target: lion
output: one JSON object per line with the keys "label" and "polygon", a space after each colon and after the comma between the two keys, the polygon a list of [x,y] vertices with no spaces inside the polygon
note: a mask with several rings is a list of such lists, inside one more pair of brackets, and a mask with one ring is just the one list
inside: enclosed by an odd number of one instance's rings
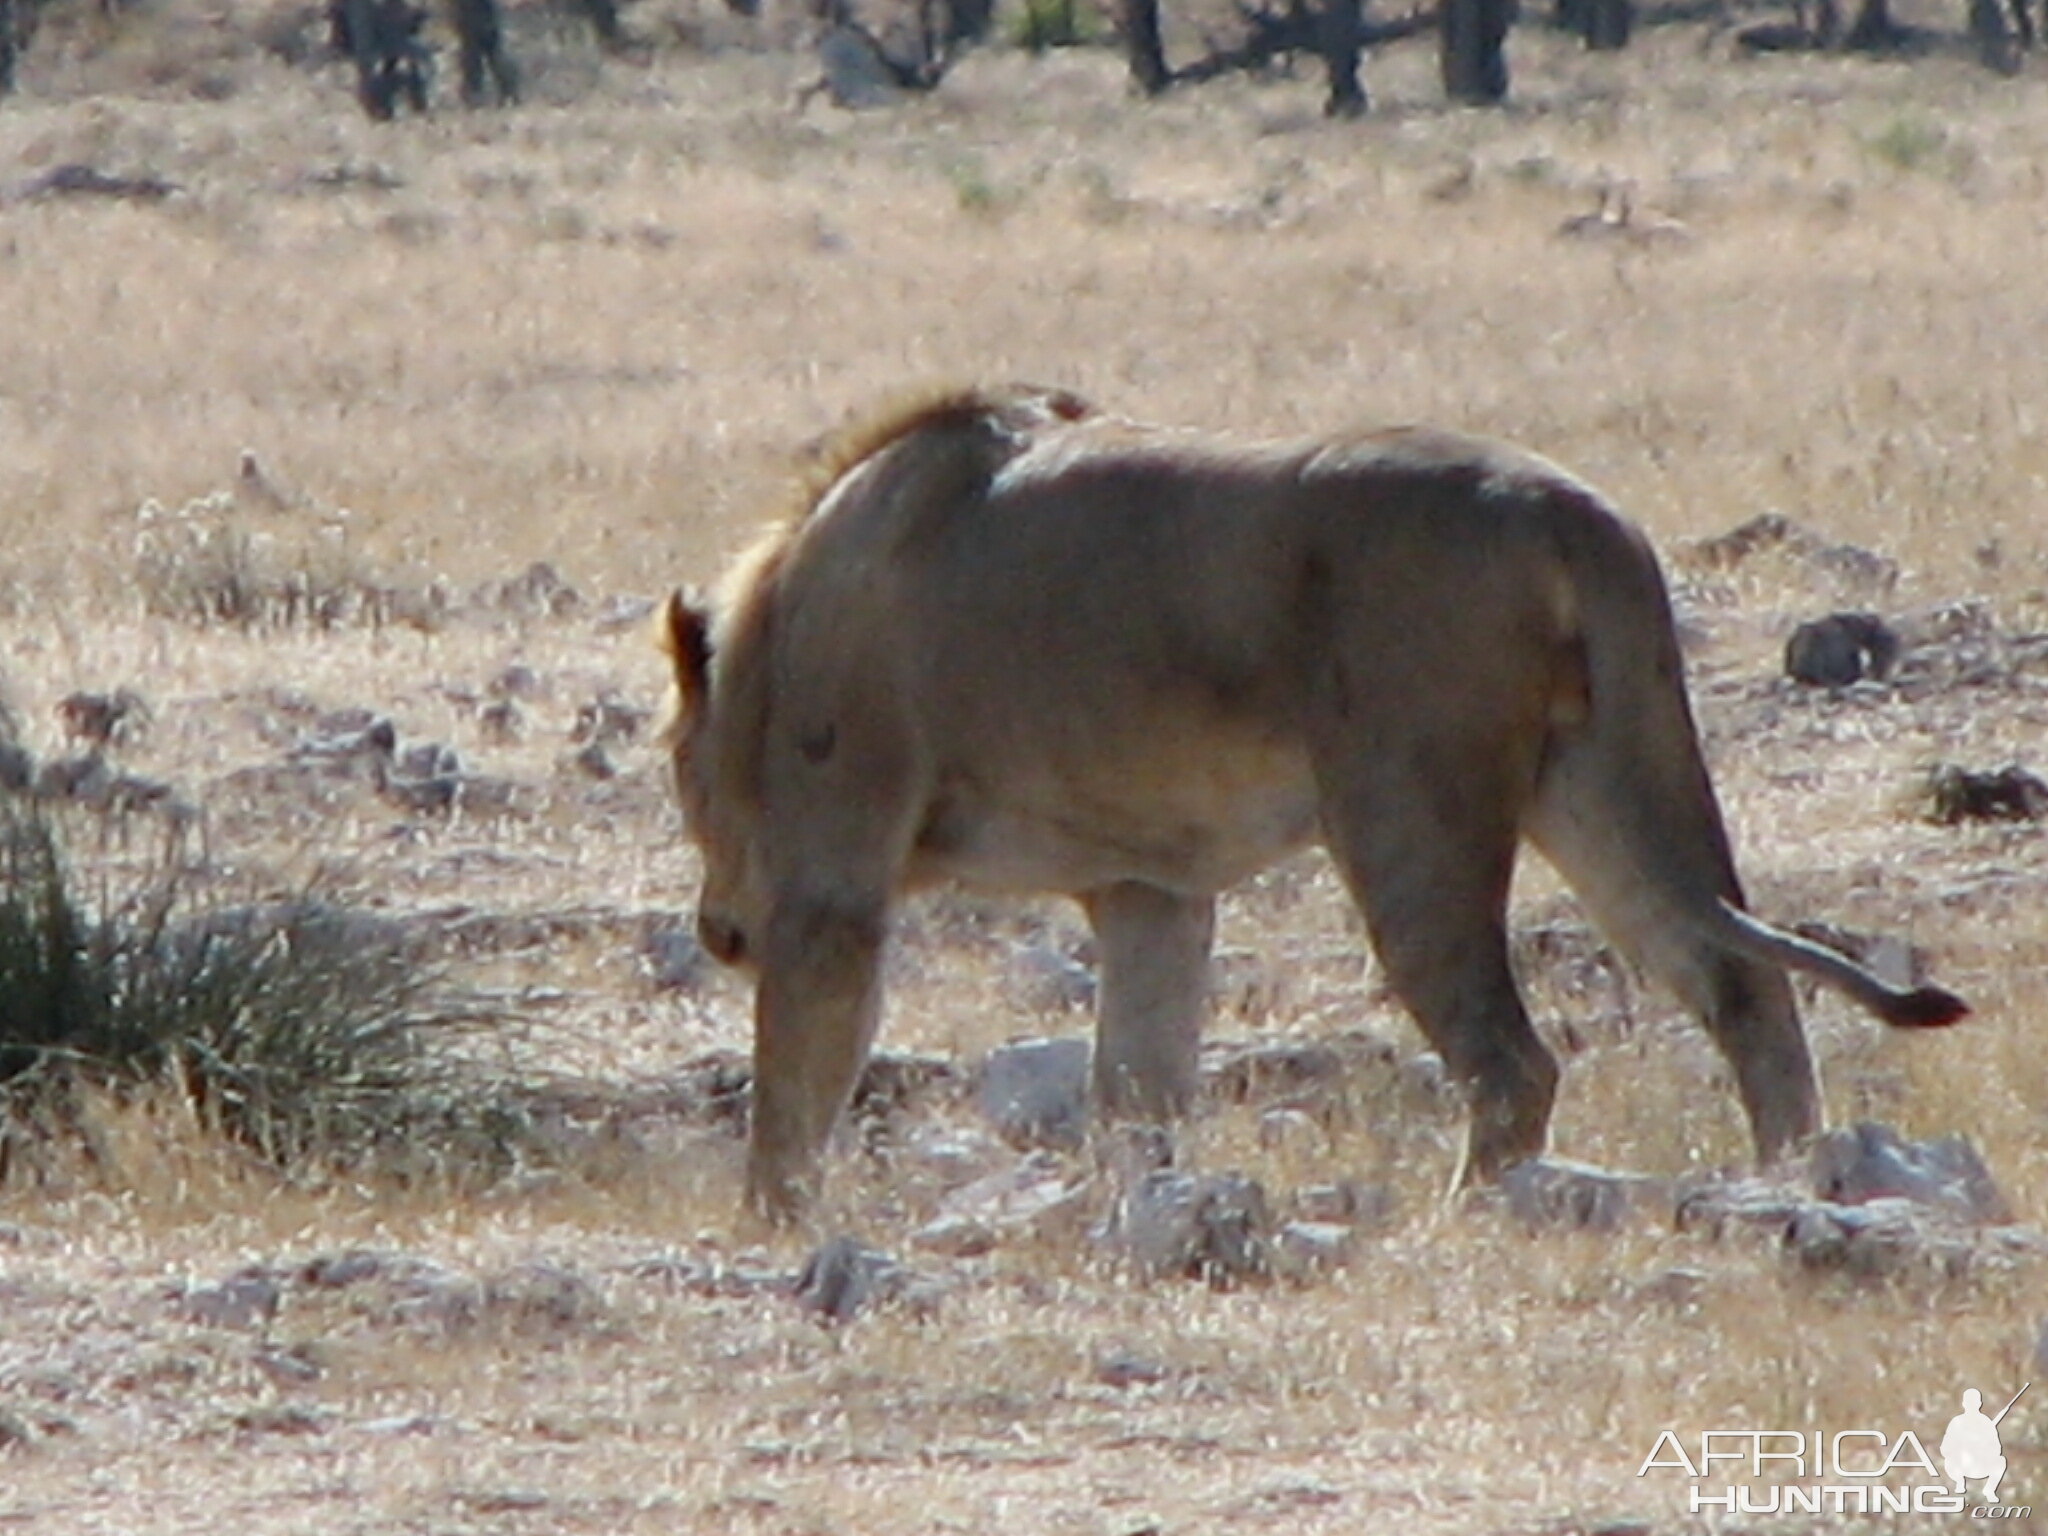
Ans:
{"label": "lion", "polygon": [[1839,989],[1893,1026],[1946,1025],[1968,1008],[1942,988],[1895,989],[1852,960],[1748,914],[1688,700],[1666,584],[1646,538],[1593,489],[1532,452],[1422,426],[1295,441],[1242,442],[1124,420],[1063,392],[1019,386],[959,391],[889,415],[836,458],[794,516],[740,560],[708,607],[674,593],[659,618],[676,690],[667,748],[683,818],[704,859],[696,930],[707,952],[757,981],[747,1199],[773,1218],[793,1217],[814,1194],[825,1144],[875,1040],[880,1004],[878,958],[898,899],[935,881],[1077,897],[1095,933],[1101,964],[1091,1093],[1105,1118],[1167,1119],[1190,1107],[1217,894],[1308,844],[1326,847],[1362,915],[1388,982],[1464,1090],[1470,1122],[1456,1180],[1483,1184],[1545,1149],[1560,1069],[1533,1029],[1510,971],[1505,908],[1523,841],[1555,865],[1615,945],[1677,992],[1729,1060],[1760,1161],[1774,1163],[1821,1128],[1817,1077],[1786,973],[1796,969]]}

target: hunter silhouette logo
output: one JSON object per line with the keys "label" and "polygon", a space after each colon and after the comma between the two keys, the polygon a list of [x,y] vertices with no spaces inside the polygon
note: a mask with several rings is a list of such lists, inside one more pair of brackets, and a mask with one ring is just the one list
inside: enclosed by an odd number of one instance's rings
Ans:
{"label": "hunter silhouette logo", "polygon": [[[1694,1515],[1713,1508],[1731,1515],[1808,1513],[1960,1515],[1989,1520],[2031,1520],[2032,1507],[1998,1502],[2009,1469],[1998,1427],[2031,1387],[2028,1382],[1993,1416],[1982,1411],[1983,1395],[1973,1387],[1961,1393],[1962,1412],[1950,1419],[1935,1453],[1910,1429],[1895,1432],[1866,1426],[1839,1430],[1726,1428],[1699,1431],[1694,1445],[1672,1429],[1662,1431],[1637,1475],[1669,1468],[1691,1479],[1687,1506]],[[1969,1484],[1982,1480],[1981,1502],[1973,1503],[1966,1493]]]}
{"label": "hunter silhouette logo", "polygon": [[1944,1474],[1953,1480],[1955,1493],[1962,1494],[1969,1479],[1986,1478],[1983,1496],[1988,1503],[1995,1503],[2007,1465],[1997,1427],[2028,1388],[2028,1382],[1994,1418],[1981,1413],[1981,1393],[1975,1388],[1967,1389],[1962,1396],[1963,1412],[1951,1419],[1940,1446]]}

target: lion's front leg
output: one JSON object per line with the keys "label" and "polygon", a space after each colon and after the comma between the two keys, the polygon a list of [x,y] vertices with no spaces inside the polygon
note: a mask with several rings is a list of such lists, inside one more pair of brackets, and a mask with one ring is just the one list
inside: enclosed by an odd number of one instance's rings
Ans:
{"label": "lion's front leg", "polygon": [[747,1199],[753,1207],[779,1222],[795,1216],[814,1192],[819,1161],[838,1116],[849,1098],[874,1039],[879,1010],[879,957],[887,925],[885,903],[799,897],[779,902],[768,923],[757,995]]}
{"label": "lion's front leg", "polygon": [[1214,929],[1214,901],[1206,897],[1187,897],[1137,882],[1124,882],[1086,893],[1083,899],[1097,938],[1101,965],[1092,1089],[1103,1114],[1162,1121],[1187,1111],[1198,1087],[1198,1045],[1207,1008],[1209,955]]}

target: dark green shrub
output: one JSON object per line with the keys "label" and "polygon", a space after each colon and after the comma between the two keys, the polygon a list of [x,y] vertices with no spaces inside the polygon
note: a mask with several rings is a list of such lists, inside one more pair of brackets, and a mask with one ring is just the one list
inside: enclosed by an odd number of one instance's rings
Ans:
{"label": "dark green shrub", "polygon": [[177,849],[169,848],[126,896],[84,894],[52,812],[20,796],[0,796],[0,1111],[15,1139],[60,1120],[71,1091],[86,1084],[123,1090],[168,1082],[184,1093],[208,1123],[282,1168],[372,1161],[408,1169],[464,1163],[500,1164],[513,1153],[514,1118],[497,1110],[463,1048],[485,1021],[480,1005],[425,965],[401,923],[310,899],[191,912],[182,898]]}

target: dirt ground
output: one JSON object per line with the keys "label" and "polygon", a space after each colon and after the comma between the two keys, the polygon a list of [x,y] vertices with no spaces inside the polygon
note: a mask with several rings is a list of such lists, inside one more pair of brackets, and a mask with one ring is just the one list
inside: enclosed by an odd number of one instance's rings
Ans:
{"label": "dirt ground", "polygon": [[[76,690],[135,690],[149,710],[111,765],[168,793],[85,847],[113,880],[177,817],[204,853],[203,892],[226,903],[316,893],[412,924],[505,1014],[494,1070],[546,1088],[577,1151],[489,1182],[285,1181],[205,1131],[168,1095],[97,1109],[99,1161],[0,1182],[0,1529],[45,1532],[1518,1532],[1960,1530],[1971,1514],[1693,1513],[1684,1471],[1645,1466],[1663,1430],[1881,1431],[1935,1445],[1966,1386],[1998,1404],[2048,1370],[2047,865],[2039,823],[1933,823],[1922,788],[1935,764],[2048,766],[2048,308],[2039,300],[2048,110],[2037,59],[2009,80],[1955,57],[1735,61],[1723,31],[1674,21],[1607,58],[1525,25],[1509,110],[1447,110],[1419,44],[1370,60],[1373,116],[1328,124],[1308,71],[1134,102],[1105,52],[974,54],[930,96],[874,114],[790,103],[803,67],[723,15],[647,10],[648,56],[612,61],[528,19],[534,98],[517,110],[364,123],[337,68],[292,67],[259,46],[275,16],[162,0],[32,56],[0,119],[0,688],[42,761],[79,754],[59,704]],[[740,1145],[703,1064],[747,1046],[749,997],[687,944],[694,874],[649,736],[664,684],[644,619],[669,584],[701,584],[776,511],[820,435],[909,388],[960,378],[1037,378],[1135,415],[1253,433],[1430,419],[1522,440],[1599,482],[1647,526],[1671,566],[1708,750],[1758,910],[1896,939],[1977,1011],[1955,1031],[1890,1036],[1830,996],[1806,1001],[1832,1118],[1973,1139],[2017,1220],[1872,1269],[1816,1262],[1763,1227],[1679,1227],[1654,1200],[1610,1230],[1543,1227],[1441,1198],[1461,1129],[1320,858],[1290,861],[1224,903],[1214,1054],[1336,1040],[1335,1073],[1217,1091],[1179,1138],[1182,1166],[1256,1176],[1283,1220],[1353,1187],[1339,1259],[1229,1286],[1145,1275],[1103,1234],[1115,1182],[1082,1153],[1019,1154],[991,1136],[959,1079],[1005,1039],[1086,1030],[1083,927],[1065,906],[940,895],[903,915],[885,1035],[901,1090],[848,1129],[815,1225],[771,1235],[738,1216]],[[1566,1074],[1558,1152],[1677,1180],[1741,1166],[1747,1143],[1723,1068],[1667,998],[1611,962],[1567,895],[1537,866],[1517,889],[1518,960]],[[1844,607],[1882,612],[1906,639],[1897,675],[1830,694],[1778,675],[1795,624]],[[790,1294],[806,1254],[839,1233],[899,1258],[899,1286],[835,1326]],[[453,805],[410,799],[333,747],[372,716],[462,762]],[[976,1182],[1060,1199],[966,1256],[918,1238]],[[2048,1379],[2001,1426],[2015,1507],[2048,1503]],[[36,177],[71,162],[176,185],[150,201],[36,195]],[[1766,512],[1796,533],[1735,558],[1702,543]]]}

